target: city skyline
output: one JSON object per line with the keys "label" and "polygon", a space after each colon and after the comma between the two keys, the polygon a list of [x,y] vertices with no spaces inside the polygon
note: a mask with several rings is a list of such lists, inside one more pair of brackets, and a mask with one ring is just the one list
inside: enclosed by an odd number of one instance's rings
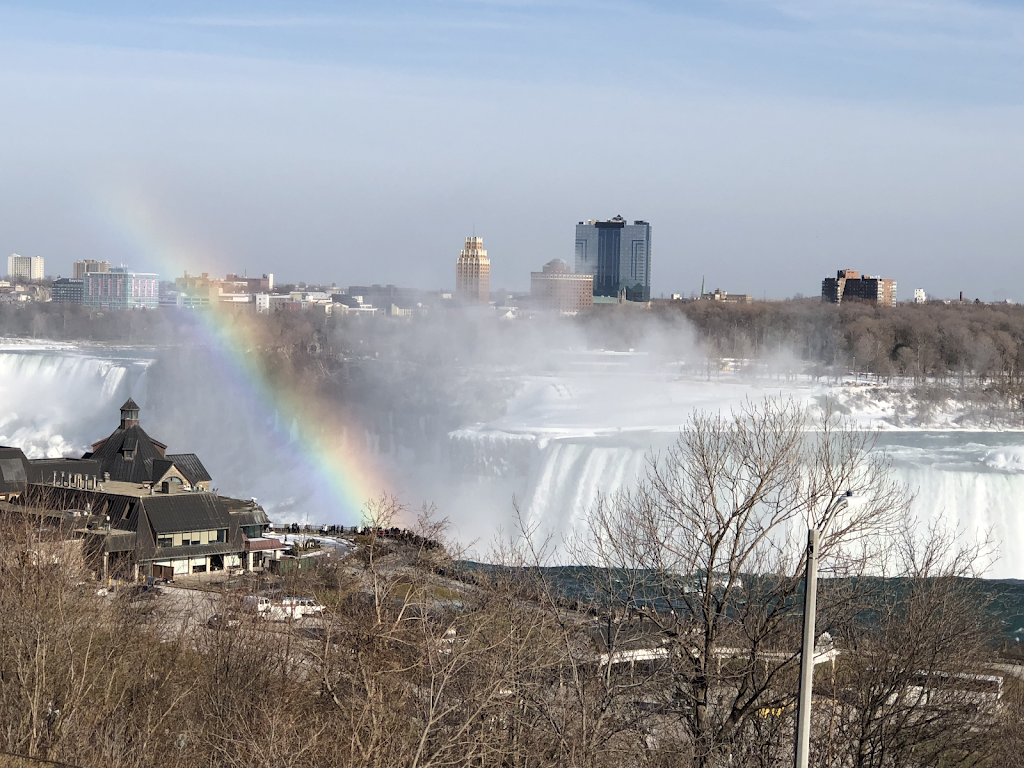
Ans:
{"label": "city skyline", "polygon": [[[1024,299],[1024,223],[1018,213],[1024,205],[1023,10],[998,2],[874,3],[610,3],[599,14],[566,2],[352,3],[182,4],[157,12],[101,0],[85,8],[65,2],[9,3],[0,8],[0,96],[9,109],[0,131],[0,249],[45,257],[51,274],[70,274],[71,261],[93,258],[152,272],[274,270],[284,282],[399,283],[426,288],[450,285],[450,251],[475,225],[496,260],[491,285],[526,291],[530,272],[555,257],[572,262],[570,225],[629,211],[657,229],[652,295],[697,291],[702,274],[714,285],[774,298],[817,294],[820,277],[848,264],[939,295]],[[642,46],[594,46],[607,36],[645,41]]]}

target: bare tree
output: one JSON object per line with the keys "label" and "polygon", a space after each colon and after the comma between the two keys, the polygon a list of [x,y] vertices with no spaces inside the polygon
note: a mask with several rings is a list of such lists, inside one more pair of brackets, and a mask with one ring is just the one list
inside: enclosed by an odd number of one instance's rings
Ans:
{"label": "bare tree", "polygon": [[[726,764],[748,754],[744,751],[765,713],[786,713],[794,699],[803,567],[802,539],[808,527],[822,528],[821,559],[835,576],[861,576],[882,565],[888,553],[888,538],[904,523],[908,502],[905,490],[889,479],[885,459],[872,451],[872,436],[851,430],[829,414],[815,424],[803,408],[789,401],[767,400],[728,416],[697,413],[683,429],[676,444],[663,456],[652,458],[647,476],[636,490],[601,499],[591,515],[588,535],[575,543],[578,559],[615,575],[614,585],[603,576],[606,598],[620,606],[624,614],[656,627],[668,661],[662,734],[700,766]],[[839,580],[819,598],[820,628],[857,608]],[[851,490],[864,501],[835,516],[835,499]]]}
{"label": "bare tree", "polygon": [[826,696],[830,694],[828,737],[816,754],[818,765],[869,768],[928,765],[982,765],[997,745],[989,730],[997,725],[1003,681],[989,666],[997,630],[985,596],[977,589],[978,563],[986,561],[985,542],[964,545],[953,532],[934,526],[916,537],[910,530],[901,537],[897,553],[899,578],[879,582],[869,608],[860,615],[847,617],[846,625],[833,628],[844,652],[837,677],[822,687]]}

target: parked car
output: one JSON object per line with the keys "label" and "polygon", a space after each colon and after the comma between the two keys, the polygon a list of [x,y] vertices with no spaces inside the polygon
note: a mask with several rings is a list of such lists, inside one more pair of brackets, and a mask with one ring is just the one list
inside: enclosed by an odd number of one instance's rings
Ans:
{"label": "parked car", "polygon": [[241,623],[238,618],[223,614],[218,614],[211,615],[206,623],[207,628],[217,630],[232,630],[238,628]]}

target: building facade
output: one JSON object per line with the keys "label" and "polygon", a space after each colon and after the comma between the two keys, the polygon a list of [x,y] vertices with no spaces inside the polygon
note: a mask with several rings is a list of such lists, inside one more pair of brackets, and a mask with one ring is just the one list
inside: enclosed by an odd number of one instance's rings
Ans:
{"label": "building facade", "polygon": [[458,258],[456,268],[456,297],[466,302],[488,304],[490,295],[489,279],[490,267],[490,262],[484,249],[482,238],[476,237],[468,237],[465,241],[465,245]]}
{"label": "building facade", "polygon": [[700,298],[701,300],[731,303],[752,303],[753,299],[752,295],[746,294],[732,294],[717,288],[712,292],[703,292]]}
{"label": "building facade", "polygon": [[12,279],[21,279],[31,281],[36,281],[44,279],[45,274],[43,257],[27,257],[16,254],[11,254],[8,258],[8,263],[7,274]]}
{"label": "building facade", "polygon": [[579,223],[576,228],[575,261],[575,273],[593,275],[593,295],[608,297],[623,296],[627,301],[650,301],[651,248],[651,229],[649,223],[637,219],[631,226],[619,215],[608,221],[591,220]]}
{"label": "building facade", "polygon": [[51,291],[51,301],[56,303],[81,304],[83,297],[83,280],[72,278],[60,278],[52,282]]}
{"label": "building facade", "polygon": [[920,304],[926,303],[926,294],[925,290],[921,288],[917,288],[914,292],[914,299],[915,303]]}
{"label": "building facade", "polygon": [[861,275],[857,270],[838,270],[836,278],[825,278],[822,283],[822,301],[839,304],[845,299],[854,298],[876,303],[883,306],[895,306],[897,297],[897,285],[895,280],[867,275]]}
{"label": "building facade", "polygon": [[81,459],[28,459],[20,449],[0,446],[0,503],[6,504],[5,513],[21,509],[71,532],[73,538],[82,540],[86,558],[99,576],[172,578],[221,570],[261,570],[288,548],[287,544],[264,535],[271,523],[255,499],[243,500],[220,496],[210,490],[211,478],[196,454],[167,454],[166,445],[150,437],[140,426],[140,407],[130,398],[120,409],[120,425]]}
{"label": "building facade", "polygon": [[73,268],[73,279],[83,279],[86,274],[91,273],[109,273],[111,270],[111,264],[106,261],[88,260],[74,261]]}
{"label": "building facade", "polygon": [[137,273],[122,267],[112,269],[107,273],[86,273],[83,279],[83,304],[94,309],[117,310],[139,308],[157,308],[159,301],[159,282],[158,275],[150,273]]}
{"label": "building facade", "polygon": [[531,295],[536,305],[542,308],[567,313],[575,313],[593,306],[593,274],[573,274],[564,260],[555,259],[544,265],[541,272],[531,272]]}

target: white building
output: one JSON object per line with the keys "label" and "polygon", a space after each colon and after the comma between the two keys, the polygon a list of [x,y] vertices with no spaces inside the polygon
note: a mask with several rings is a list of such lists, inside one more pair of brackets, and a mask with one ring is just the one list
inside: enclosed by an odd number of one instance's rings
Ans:
{"label": "white building", "polygon": [[14,279],[19,278],[31,281],[43,280],[44,276],[44,261],[43,257],[24,257],[17,254],[11,254],[8,259],[8,266],[7,273],[10,278]]}
{"label": "white building", "polygon": [[259,293],[254,296],[257,313],[266,313],[283,307],[285,303],[289,302],[291,299],[290,295]]}
{"label": "white building", "polygon": [[914,292],[914,301],[918,304],[922,304],[926,302],[926,295],[925,290],[921,288],[917,288]]}

